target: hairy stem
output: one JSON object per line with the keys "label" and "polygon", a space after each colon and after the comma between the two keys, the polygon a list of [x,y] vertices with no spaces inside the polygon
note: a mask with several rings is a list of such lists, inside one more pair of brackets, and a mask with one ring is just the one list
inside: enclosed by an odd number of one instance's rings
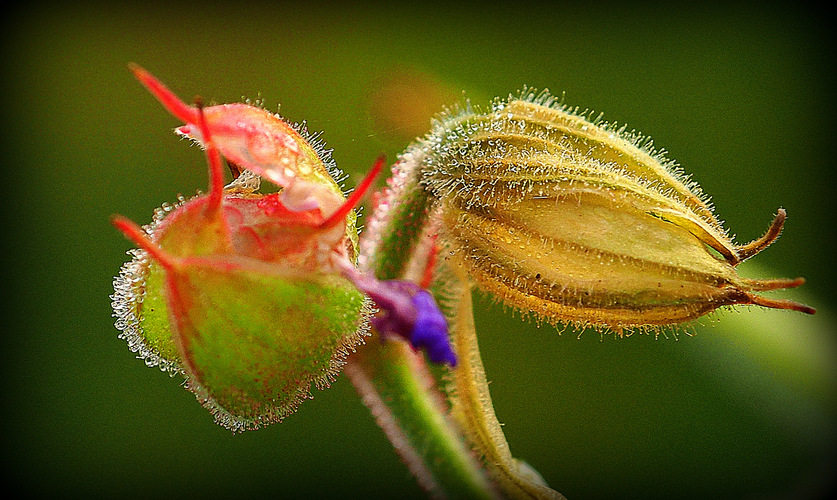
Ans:
{"label": "hairy stem", "polygon": [[453,387],[451,399],[453,406],[453,414],[467,434],[468,441],[482,457],[490,476],[499,486],[505,497],[520,499],[564,499],[562,495],[548,487],[538,473],[528,465],[514,458],[511,453],[500,424],[495,414],[482,361],[480,356],[474,324],[471,290],[465,277],[461,275],[455,280],[448,279],[448,313],[451,317],[451,332],[459,364],[451,374]]}
{"label": "hairy stem", "polygon": [[[413,352],[407,344],[396,339],[382,341],[376,335],[349,358],[346,372],[362,399],[421,487],[434,498],[497,498],[496,491],[469,447],[449,418],[445,402],[425,364],[422,356]],[[399,196],[383,200],[364,237],[361,271],[373,273],[378,279],[419,279],[408,270],[415,254],[422,254],[422,239],[429,220],[428,196],[416,185],[417,172],[396,171],[391,183],[400,179]],[[406,176],[412,182],[403,183]]]}
{"label": "hairy stem", "polygon": [[[404,343],[371,341],[351,358],[346,371],[378,422],[421,485],[435,496],[491,497],[498,491],[507,498],[564,498],[547,486],[536,472],[527,465],[513,458],[493,410],[474,330],[470,285],[466,277],[446,270],[433,287],[451,326],[454,345],[460,364],[451,371],[453,416],[459,425],[451,425],[439,394],[432,386],[433,380],[420,360]],[[429,258],[434,252],[439,204],[420,184],[423,153],[415,150],[406,155],[395,167],[390,185],[364,236],[361,267],[381,279],[407,279],[418,283],[427,274]],[[474,457],[474,453],[483,460],[481,467]]]}
{"label": "hairy stem", "polygon": [[422,488],[435,498],[496,498],[490,484],[472,453],[462,441],[447,418],[441,397],[432,388],[433,382],[424,368],[423,361],[403,342],[382,342],[375,338],[351,357],[346,372],[379,425]]}

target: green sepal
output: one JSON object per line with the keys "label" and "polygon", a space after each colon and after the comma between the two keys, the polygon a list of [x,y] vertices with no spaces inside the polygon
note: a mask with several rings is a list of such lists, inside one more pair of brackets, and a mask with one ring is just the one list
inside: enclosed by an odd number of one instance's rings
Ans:
{"label": "green sepal", "polygon": [[241,269],[220,271],[212,262],[188,267],[173,278],[174,293],[169,290],[171,307],[179,309],[177,326],[187,367],[210,399],[207,404],[222,424],[235,429],[245,429],[280,420],[294,411],[301,401],[310,397],[310,386],[325,387],[334,379],[346,356],[360,343],[365,332],[365,298],[348,281],[334,274],[317,274],[310,276],[287,274],[265,274],[263,270]]}

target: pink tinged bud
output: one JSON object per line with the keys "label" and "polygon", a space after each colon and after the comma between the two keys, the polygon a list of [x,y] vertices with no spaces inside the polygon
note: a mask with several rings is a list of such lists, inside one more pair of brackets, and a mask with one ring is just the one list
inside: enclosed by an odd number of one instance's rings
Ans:
{"label": "pink tinged bud", "polygon": [[[321,209],[328,215],[342,203],[342,195],[314,145],[280,117],[263,109],[240,103],[226,104],[207,107],[203,109],[205,125],[200,124],[201,119],[197,107],[185,104],[162,83],[141,67],[132,64],[130,68],[139,81],[176,117],[185,122],[176,132],[195,141],[202,146],[207,146],[207,134],[211,134],[211,143],[225,159],[241,168],[249,170],[282,187],[288,187],[299,179],[313,182],[307,186],[312,191],[307,198],[317,200]],[[310,208],[310,204],[298,208],[303,210]],[[287,204],[292,210],[297,207]]]}
{"label": "pink tinged bud", "polygon": [[[210,167],[210,193],[158,210],[153,222],[144,229],[123,217],[115,216],[112,223],[140,248],[115,280],[114,308],[118,326],[131,347],[148,363],[187,377],[187,385],[224,426],[239,431],[278,421],[294,411],[301,401],[310,397],[310,386],[325,387],[334,379],[345,359],[368,332],[369,301],[338,271],[354,261],[356,244],[353,209],[384,163],[381,158],[358,190],[346,202],[315,147],[282,122],[293,133],[280,137],[283,149],[272,159],[266,150],[256,150],[250,133],[230,132],[229,123],[248,116],[242,129],[277,129],[277,117],[245,106],[205,108],[184,105],[153,77],[137,67],[133,71],[175,116],[187,121],[188,130],[205,146]],[[282,158],[293,157],[298,160],[286,174],[282,192],[265,195],[249,192],[223,191],[222,157],[231,152],[259,161],[247,163],[237,159],[234,163],[273,179],[269,166],[282,163]],[[297,190],[304,191],[307,206],[289,206],[284,200],[299,198]]]}

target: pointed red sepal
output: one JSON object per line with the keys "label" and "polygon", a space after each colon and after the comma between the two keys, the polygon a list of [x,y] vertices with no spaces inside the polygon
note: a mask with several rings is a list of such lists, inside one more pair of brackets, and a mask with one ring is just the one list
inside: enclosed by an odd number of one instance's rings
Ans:
{"label": "pointed red sepal", "polygon": [[207,209],[213,211],[219,209],[223,196],[224,183],[223,164],[220,153],[212,139],[209,127],[207,123],[202,103],[199,99],[195,102],[198,116],[198,124],[205,148],[209,166],[210,182]]}
{"label": "pointed red sepal", "polygon": [[185,123],[194,124],[198,123],[198,112],[196,108],[188,105],[180,99],[160,81],[139,65],[130,63],[129,68],[137,79],[157,98],[170,113]]}
{"label": "pointed red sepal", "polygon": [[764,250],[778,238],[782,231],[783,226],[787,216],[787,212],[783,208],[779,208],[776,215],[767,232],[761,237],[745,245],[740,246],[736,248],[736,254],[739,261],[734,264],[735,265],[748,259]]}
{"label": "pointed red sepal", "polygon": [[348,213],[357,206],[362,198],[370,188],[374,181],[381,171],[386,161],[385,155],[380,155],[369,172],[345,202],[331,215],[318,225],[323,229],[331,227],[344,220]]}
{"label": "pointed red sepal", "polygon": [[422,288],[426,289],[429,288],[432,283],[434,278],[434,274],[440,250],[440,246],[437,242],[438,234],[433,234],[431,237],[430,248],[422,278],[419,284]]}
{"label": "pointed red sepal", "polygon": [[145,231],[138,224],[123,216],[114,214],[111,218],[111,222],[114,227],[123,233],[125,237],[147,252],[151,257],[161,265],[168,270],[173,270],[177,268],[178,264],[177,260],[154,243],[150,239]]}

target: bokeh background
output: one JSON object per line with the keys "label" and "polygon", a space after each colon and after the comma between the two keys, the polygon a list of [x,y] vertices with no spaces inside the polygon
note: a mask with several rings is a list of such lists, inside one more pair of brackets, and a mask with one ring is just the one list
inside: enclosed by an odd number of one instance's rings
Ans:
{"label": "bokeh background", "polygon": [[232,496],[418,498],[423,496],[343,376],[281,424],[236,436],[222,429],[175,380],[134,358],[111,324],[110,285],[131,246],[107,222],[113,212],[147,223],[154,207],[207,185],[203,154],[170,134],[176,123],[131,77],[125,66],[130,60],[147,67],[187,100],[198,94],[221,103],[263,97],[264,105],[323,134],[351,187],[382,151],[392,159],[428,127],[428,114],[466,95],[478,104],[528,85],[566,93],[565,102],[598,111],[649,134],[711,194],[720,216],[742,243],[762,234],[779,205],[790,212],[785,234],[747,270],[757,276],[809,278],[803,289],[780,295],[802,299],[821,310],[815,318],[788,312],[724,312],[668,339],[639,335],[623,340],[537,326],[480,297],[476,321],[495,404],[514,454],[535,466],[552,486],[571,498],[819,498],[834,478],[837,401],[834,317],[834,51],[827,16],[804,5],[676,3],[676,8],[622,4],[381,4],[348,8],[339,3],[141,3],[129,8],[109,4],[24,2],[8,9],[2,22],[3,197],[5,320],[2,349],[4,489],[40,496]]}

